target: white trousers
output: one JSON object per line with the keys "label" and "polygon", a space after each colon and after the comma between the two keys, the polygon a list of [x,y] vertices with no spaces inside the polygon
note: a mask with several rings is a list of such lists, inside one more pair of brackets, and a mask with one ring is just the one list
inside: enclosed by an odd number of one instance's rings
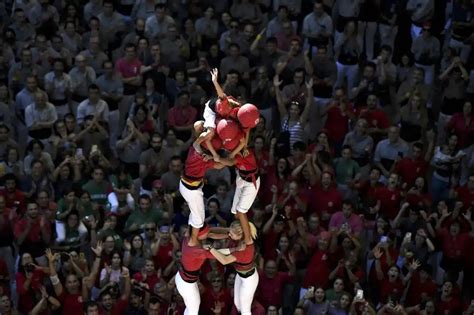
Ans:
{"label": "white trousers", "polygon": [[[66,229],[65,222],[56,220],[55,224],[56,236],[57,234],[56,241],[57,243],[61,243],[61,242],[65,241],[66,235]],[[81,238],[86,235],[87,235],[88,231],[83,222],[81,221],[78,228],[79,232]]]}
{"label": "white trousers", "polygon": [[251,307],[253,300],[254,294],[257,288],[259,281],[259,276],[257,271],[255,271],[254,274],[247,278],[243,278],[237,273],[235,280],[234,289],[234,302],[238,311],[243,315],[251,315]]}
{"label": "white trousers", "polygon": [[234,215],[238,211],[242,213],[247,213],[250,208],[253,204],[258,192],[260,185],[260,176],[256,181],[256,188],[253,183],[243,180],[239,174],[237,174],[236,183],[236,187],[234,195],[233,200],[231,211]]}
{"label": "white trousers", "polygon": [[199,228],[203,227],[205,218],[205,211],[202,187],[194,190],[187,189],[180,180],[179,189],[181,195],[186,201],[190,209],[190,213],[188,221],[188,224],[195,228]]}
{"label": "white trousers", "polygon": [[198,315],[199,311],[200,303],[200,294],[197,282],[191,283],[184,281],[178,272],[175,277],[175,281],[176,287],[179,293],[182,297],[185,304],[186,308],[183,315]]}

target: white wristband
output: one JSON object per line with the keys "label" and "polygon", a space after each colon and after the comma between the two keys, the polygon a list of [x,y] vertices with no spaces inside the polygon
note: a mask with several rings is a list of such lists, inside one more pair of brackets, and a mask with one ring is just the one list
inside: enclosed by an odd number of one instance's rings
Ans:
{"label": "white wristband", "polygon": [[50,279],[53,285],[58,285],[56,284],[60,283],[60,281],[57,275],[53,275],[55,276],[50,276]]}

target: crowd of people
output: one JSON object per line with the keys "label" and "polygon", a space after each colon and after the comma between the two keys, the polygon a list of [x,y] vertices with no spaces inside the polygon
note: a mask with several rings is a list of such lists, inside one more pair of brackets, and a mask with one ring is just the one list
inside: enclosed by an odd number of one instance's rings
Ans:
{"label": "crowd of people", "polygon": [[0,7],[0,315],[32,314],[103,315],[253,314],[262,315],[377,314],[474,315],[474,149],[474,116],[472,106],[474,91],[474,2],[470,0],[218,0],[3,0]]}

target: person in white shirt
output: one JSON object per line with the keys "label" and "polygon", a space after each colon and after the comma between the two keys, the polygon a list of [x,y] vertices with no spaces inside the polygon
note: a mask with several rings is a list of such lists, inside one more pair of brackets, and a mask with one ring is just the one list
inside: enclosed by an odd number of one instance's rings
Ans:
{"label": "person in white shirt", "polygon": [[55,106],[48,102],[47,101],[47,95],[42,91],[37,91],[34,95],[34,103],[28,105],[25,111],[25,123],[28,129],[29,140],[33,139],[37,139],[46,142],[52,133],[52,127],[54,123],[57,119],[57,114]]}
{"label": "person in white shirt", "polygon": [[61,59],[55,59],[53,62],[53,66],[54,70],[47,73],[44,77],[44,85],[45,89],[48,94],[50,102],[56,106],[56,110],[60,118],[63,118],[70,110],[68,104],[70,100],[72,88],[72,82],[70,76],[66,73],[64,73],[65,65],[64,61]]}

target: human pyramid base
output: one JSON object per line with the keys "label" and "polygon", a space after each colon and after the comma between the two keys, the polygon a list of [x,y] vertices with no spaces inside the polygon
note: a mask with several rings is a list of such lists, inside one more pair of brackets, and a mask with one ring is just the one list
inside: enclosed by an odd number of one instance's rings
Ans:
{"label": "human pyramid base", "polygon": [[[252,104],[241,104],[231,96],[226,96],[218,82],[218,69],[213,69],[210,74],[218,96],[206,102],[204,113],[204,121],[196,121],[194,125],[195,139],[189,150],[179,188],[181,194],[188,204],[190,210],[188,235],[183,239],[181,264],[175,279],[176,286],[186,305],[185,315],[198,315],[200,304],[200,294],[197,282],[199,278],[201,268],[207,259],[215,259],[224,265],[232,264],[236,271],[234,290],[234,303],[238,311],[243,315],[250,315],[253,298],[259,279],[254,260],[255,251],[254,242],[257,232],[255,226],[247,219],[247,213],[256,198],[260,183],[255,155],[247,146],[250,130],[256,126],[260,116],[257,107]],[[206,171],[213,168],[220,169],[227,166],[237,168],[236,188],[231,210],[237,219],[227,228],[209,228],[205,223],[205,210],[202,190]],[[218,249],[213,247],[213,240],[228,239],[230,246]]]}

